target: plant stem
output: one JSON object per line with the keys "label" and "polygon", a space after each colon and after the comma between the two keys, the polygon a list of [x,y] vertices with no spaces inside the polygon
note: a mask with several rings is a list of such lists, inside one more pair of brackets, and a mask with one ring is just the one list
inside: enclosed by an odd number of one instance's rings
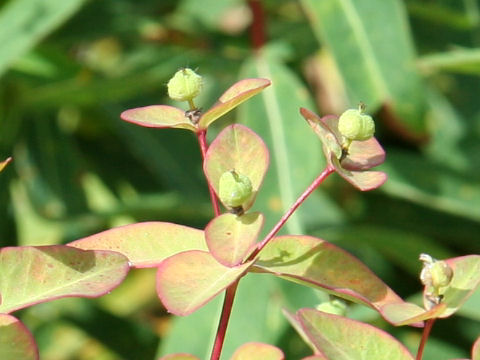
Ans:
{"label": "plant stem", "polygon": [[311,184],[299,197],[291,207],[287,211],[269,233],[265,237],[259,244],[249,257],[247,261],[253,260],[258,254],[267,244],[278,232],[283,226],[289,218],[296,210],[316,188],[332,173],[336,170],[331,165],[327,165],[325,169],[322,172]]}
{"label": "plant stem", "polygon": [[[200,147],[203,161],[205,158],[208,147],[206,139],[206,130],[202,130],[196,133],[197,137]],[[215,216],[216,217],[220,215],[220,210],[217,197],[213,188],[210,184],[207,178],[207,181],[210,197],[214,212]]]}
{"label": "plant stem", "polygon": [[232,309],[233,304],[235,295],[237,288],[240,279],[238,279],[227,288],[224,300],[221,316],[218,327],[214,345],[211,356],[210,360],[219,360],[223,346],[226,333],[227,327]]}
{"label": "plant stem", "polygon": [[263,47],[265,43],[265,16],[263,7],[260,0],[249,0],[248,2],[252,15],[252,24],[250,30],[250,34],[251,44],[254,50],[257,51]]}
{"label": "plant stem", "polygon": [[421,339],[417,353],[416,360],[421,360],[422,358],[425,345],[435,321],[435,317],[431,319],[427,320],[425,326],[423,330],[422,338]]}

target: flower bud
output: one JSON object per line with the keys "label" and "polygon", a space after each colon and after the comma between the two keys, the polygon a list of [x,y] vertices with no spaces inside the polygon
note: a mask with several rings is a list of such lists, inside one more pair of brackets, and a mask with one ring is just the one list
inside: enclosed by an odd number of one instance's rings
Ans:
{"label": "flower bud", "polygon": [[373,120],[371,116],[363,114],[361,110],[355,109],[349,109],[342,114],[339,119],[338,124],[338,129],[341,134],[347,139],[351,141],[355,140],[358,141],[364,141],[370,139],[374,135],[375,129],[375,125]]}
{"label": "flower bud", "polygon": [[318,310],[327,313],[336,315],[345,316],[347,310],[347,306],[345,302],[339,299],[332,299],[334,300],[327,301],[322,303],[315,308]]}
{"label": "flower bud", "polygon": [[168,89],[168,94],[171,99],[178,101],[190,101],[197,96],[202,88],[203,82],[202,77],[189,68],[184,68],[177,71],[173,77],[169,81],[167,85]]}
{"label": "flower bud", "polygon": [[420,259],[424,264],[420,275],[420,279],[425,286],[425,295],[430,307],[441,302],[445,289],[450,283],[453,277],[453,270],[446,262],[433,259],[429,254],[421,254]]}
{"label": "flower bud", "polygon": [[219,197],[223,204],[228,207],[233,208],[242,206],[245,202],[249,200],[253,192],[251,183],[250,179],[246,176],[238,173],[233,170],[223,172],[219,180]]}

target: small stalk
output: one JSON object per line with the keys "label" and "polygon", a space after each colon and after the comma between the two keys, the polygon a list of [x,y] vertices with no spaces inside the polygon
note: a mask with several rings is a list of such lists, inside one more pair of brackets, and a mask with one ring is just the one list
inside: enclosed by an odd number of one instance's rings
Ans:
{"label": "small stalk", "polygon": [[221,316],[218,327],[213,349],[212,348],[211,360],[219,360],[223,346],[228,324],[230,317],[237,288],[240,279],[238,279],[227,288],[224,300]]}
{"label": "small stalk", "polygon": [[332,173],[336,170],[331,165],[327,165],[325,169],[322,172],[311,184],[299,197],[292,206],[291,206],[274,227],[265,237],[259,244],[249,257],[247,261],[253,260],[258,254],[267,244],[278,232],[283,226],[289,218],[296,210],[316,188]]}
{"label": "small stalk", "polygon": [[416,360],[421,360],[423,355],[424,348],[432,328],[435,321],[435,317],[431,319],[427,320],[425,326],[423,330],[422,338],[421,339],[417,353]]}
{"label": "small stalk", "polygon": [[[206,137],[206,130],[202,130],[196,133],[197,137],[200,147],[203,161],[204,160],[205,160],[206,153],[208,149],[208,147]],[[220,215],[220,208],[219,206],[217,197],[213,188],[210,184],[207,178],[207,181],[210,197],[214,212],[215,216],[216,217]]]}

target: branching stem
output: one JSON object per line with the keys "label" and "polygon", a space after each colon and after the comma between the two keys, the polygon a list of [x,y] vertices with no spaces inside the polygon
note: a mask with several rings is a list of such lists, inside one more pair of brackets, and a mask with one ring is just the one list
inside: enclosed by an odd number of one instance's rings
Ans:
{"label": "branching stem", "polygon": [[423,355],[424,348],[432,328],[435,321],[435,317],[431,319],[427,320],[424,329],[423,327],[423,332],[422,336],[417,353],[416,360],[421,360]]}
{"label": "branching stem", "polygon": [[[200,147],[203,161],[204,160],[205,160],[206,153],[208,148],[206,137],[206,130],[202,130],[196,133],[197,137]],[[216,217],[220,215],[220,210],[218,201],[217,197],[213,188],[207,180],[208,187],[211,201],[215,216]]]}

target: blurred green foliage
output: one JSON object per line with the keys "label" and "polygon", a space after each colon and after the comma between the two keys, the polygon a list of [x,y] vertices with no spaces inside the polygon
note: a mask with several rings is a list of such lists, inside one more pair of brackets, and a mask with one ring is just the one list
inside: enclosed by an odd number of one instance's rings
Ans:
{"label": "blurred green foliage", "polygon": [[[297,112],[300,105],[322,113],[338,113],[363,101],[376,120],[377,136],[388,152],[383,169],[390,176],[385,186],[371,193],[360,193],[334,175],[287,224],[286,232],[305,232],[339,244],[359,257],[404,298],[420,292],[418,255],[421,251],[442,258],[480,252],[480,105],[480,6],[477,0],[359,0],[263,0],[267,43],[255,57],[248,30],[252,17],[248,3],[241,0],[143,0],[10,0],[0,5],[0,161],[12,155],[14,160],[0,175],[0,246],[57,244],[67,242],[121,224],[149,220],[169,221],[203,228],[212,215],[197,142],[189,131],[142,129],[119,119],[121,110],[152,104],[173,104],[166,96],[166,82],[179,67],[191,66],[205,77],[206,88],[197,102],[207,109],[227,87],[243,76],[262,76],[274,80],[271,90],[241,106],[239,111],[216,123],[209,139],[228,121],[243,121],[260,134],[269,146],[272,159],[263,194],[259,194],[255,209],[266,213],[268,229],[321,168],[320,145]],[[113,293],[97,300],[65,299],[32,307],[19,314],[37,337],[43,359],[153,359],[155,355],[184,350],[206,359],[216,329],[220,298],[187,318],[169,318],[154,294],[154,271],[137,270]],[[264,341],[280,346],[291,360],[309,352],[283,318],[280,309],[316,305],[325,295],[261,275],[249,275],[241,283],[226,341],[224,358],[245,341]],[[455,318],[437,321],[424,360],[467,357],[473,340],[480,334],[480,297],[476,293]],[[421,336],[417,329],[389,327],[374,314],[354,307],[351,315],[387,329],[414,350]]]}

